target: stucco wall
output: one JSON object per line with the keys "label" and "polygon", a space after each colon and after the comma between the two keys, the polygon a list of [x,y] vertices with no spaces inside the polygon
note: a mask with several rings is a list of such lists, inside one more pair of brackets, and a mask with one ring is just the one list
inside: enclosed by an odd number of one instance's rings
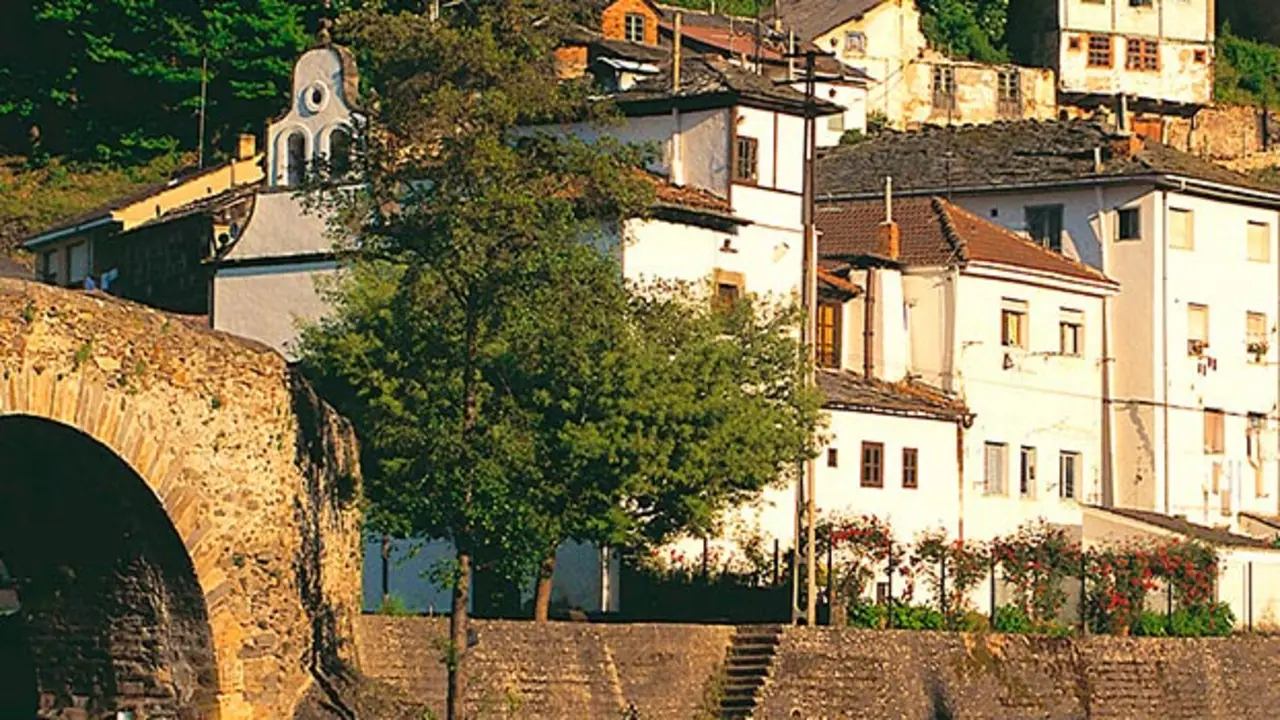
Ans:
{"label": "stucco wall", "polygon": [[[1059,86],[1064,92],[1073,93],[1116,95],[1122,93],[1143,98],[1194,104],[1207,104],[1212,100],[1213,82],[1212,68],[1214,48],[1211,42],[1187,42],[1167,38],[1160,42],[1158,53],[1159,69],[1152,71],[1126,69],[1126,40],[1128,35],[1154,38],[1156,33],[1129,32],[1118,30],[1119,35],[1109,36],[1112,41],[1112,62],[1110,67],[1092,67],[1088,65],[1088,36],[1072,32],[1064,33],[1059,49]],[[1073,50],[1070,40],[1073,36],[1080,39],[1079,47]]]}

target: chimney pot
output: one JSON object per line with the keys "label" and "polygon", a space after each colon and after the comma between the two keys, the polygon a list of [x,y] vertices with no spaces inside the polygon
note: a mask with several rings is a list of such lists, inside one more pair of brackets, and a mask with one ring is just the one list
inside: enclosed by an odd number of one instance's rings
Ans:
{"label": "chimney pot", "polygon": [[246,133],[239,134],[236,156],[236,160],[249,160],[257,154],[256,137],[254,134]]}

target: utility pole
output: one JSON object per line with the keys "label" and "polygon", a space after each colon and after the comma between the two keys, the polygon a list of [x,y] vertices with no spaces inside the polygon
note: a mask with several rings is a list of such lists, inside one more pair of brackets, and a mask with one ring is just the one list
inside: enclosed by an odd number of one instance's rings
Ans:
{"label": "utility pole", "polygon": [[207,97],[207,54],[202,59],[200,104],[199,115],[198,138],[198,169],[203,169],[205,152],[204,154],[206,123]]}
{"label": "utility pole", "polygon": [[[798,56],[805,59],[805,160],[802,211],[804,243],[802,258],[802,304],[804,316],[801,338],[806,368],[805,383],[811,387],[816,383],[815,367],[816,355],[817,263],[818,253],[815,220],[815,177],[817,109],[816,98],[816,57],[830,54],[811,49]],[[801,463],[798,469],[796,492],[796,539],[793,554],[793,589],[792,620],[794,624],[816,625],[817,594],[816,563],[816,462],[811,456]],[[800,572],[803,561],[805,579],[802,604]]]}

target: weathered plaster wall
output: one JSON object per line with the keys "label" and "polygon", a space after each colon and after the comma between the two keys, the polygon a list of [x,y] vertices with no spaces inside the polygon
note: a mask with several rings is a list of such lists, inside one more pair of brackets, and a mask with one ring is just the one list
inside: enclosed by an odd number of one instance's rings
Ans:
{"label": "weathered plaster wall", "polygon": [[218,675],[217,711],[208,716],[228,720],[286,717],[311,682],[310,672],[350,656],[343,642],[359,602],[360,559],[354,438],[348,425],[320,402],[292,375],[280,355],[152,310],[102,296],[65,291],[33,283],[0,279],[0,414],[32,415],[69,425],[107,446],[133,469],[155,495],[189,555],[207,610]]}

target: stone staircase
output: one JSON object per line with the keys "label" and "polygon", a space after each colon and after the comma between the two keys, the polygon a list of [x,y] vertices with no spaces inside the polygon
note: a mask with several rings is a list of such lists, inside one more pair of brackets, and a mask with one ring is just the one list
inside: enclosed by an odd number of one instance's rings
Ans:
{"label": "stone staircase", "polygon": [[720,703],[720,717],[725,720],[744,720],[752,717],[765,685],[770,677],[772,665],[781,638],[782,628],[778,625],[755,625],[737,627],[727,653],[724,671],[724,681]]}

